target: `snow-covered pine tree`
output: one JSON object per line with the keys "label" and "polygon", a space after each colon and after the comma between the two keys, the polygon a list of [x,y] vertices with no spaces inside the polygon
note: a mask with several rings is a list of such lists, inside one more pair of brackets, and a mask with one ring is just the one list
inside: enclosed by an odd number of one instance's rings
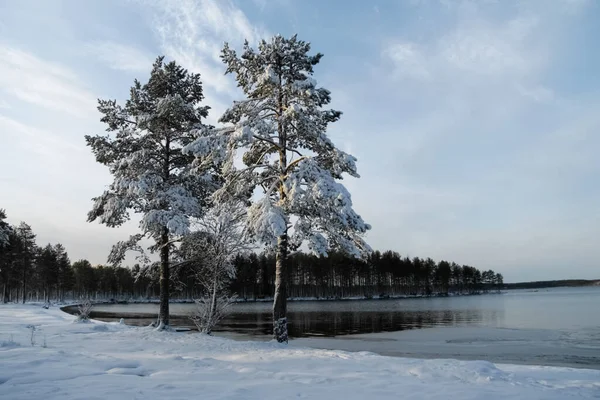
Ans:
{"label": "snow-covered pine tree", "polygon": [[[287,39],[277,35],[269,41],[261,41],[256,52],[246,41],[241,57],[225,43],[221,58],[227,66],[226,72],[235,74],[238,84],[246,95],[246,99],[234,102],[233,106],[225,112],[219,122],[231,124],[197,140],[185,148],[184,152],[196,155],[198,164],[224,162],[225,185],[214,194],[217,202],[231,196],[251,200],[244,229],[250,236],[276,251],[276,270],[273,312],[275,338],[280,342],[287,342],[286,296],[285,268],[288,252],[307,242],[310,249],[323,255],[330,249],[340,250],[355,256],[363,256],[371,250],[361,236],[370,228],[353,209],[350,194],[339,181],[344,173],[358,178],[354,157],[336,148],[326,134],[327,126],[341,117],[341,111],[323,109],[331,100],[330,91],[319,87],[313,77],[313,68],[320,60],[323,54],[309,55],[311,45],[294,37]],[[245,168],[236,168],[234,160],[238,149],[242,151]],[[262,188],[262,195],[257,200],[255,188]]]}
{"label": "snow-covered pine tree", "polygon": [[129,219],[129,211],[141,214],[140,233],[132,236],[128,241],[116,243],[109,257],[109,263],[120,264],[128,250],[144,252],[139,242],[143,238],[151,238],[155,243],[148,250],[160,252],[160,296],[159,329],[169,325],[169,256],[174,242],[189,232],[190,219],[201,217],[204,206],[204,201],[213,188],[213,175],[206,170],[199,173],[197,169],[192,171],[193,156],[182,153],[181,149],[195,139],[195,132],[201,131],[202,119],[207,116],[209,107],[200,105],[204,97],[199,74],[190,73],[174,62],[164,63],[160,56],[155,62],[148,82],[143,85],[136,80],[125,105],[120,107],[115,100],[99,100],[99,110],[103,115],[101,121],[107,124],[107,132],[115,132],[114,136],[86,136],[87,143],[95,154],[97,161],[109,167],[114,179],[111,185],[101,196],[94,199],[94,205],[88,216],[90,222],[96,220],[111,227],[119,226]]}

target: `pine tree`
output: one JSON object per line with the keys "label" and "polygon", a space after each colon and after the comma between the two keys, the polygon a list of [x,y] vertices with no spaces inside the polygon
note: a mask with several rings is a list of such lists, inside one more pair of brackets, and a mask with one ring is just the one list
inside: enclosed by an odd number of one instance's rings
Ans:
{"label": "pine tree", "polygon": [[149,250],[160,252],[160,306],[159,327],[166,327],[169,322],[169,259],[174,241],[189,232],[190,219],[201,216],[204,206],[203,202],[213,183],[210,175],[192,170],[193,156],[181,153],[181,149],[195,139],[194,133],[202,127],[202,119],[207,116],[209,107],[200,104],[204,97],[199,74],[190,73],[174,62],[164,63],[161,56],[154,63],[149,81],[143,85],[136,80],[125,105],[120,107],[115,100],[99,100],[99,110],[103,115],[101,121],[108,125],[107,132],[115,132],[114,136],[86,136],[87,143],[95,154],[97,161],[109,167],[114,179],[108,190],[94,200],[94,205],[87,218],[90,222],[96,220],[111,227],[119,226],[129,219],[129,211],[141,214],[140,233],[114,246],[108,261],[119,265],[128,250],[145,251],[139,244],[140,239],[147,237],[153,239],[154,245]]}
{"label": "pine tree", "polygon": [[36,253],[36,245],[35,240],[36,236],[29,225],[22,221],[16,229],[16,234],[18,238],[18,269],[20,269],[21,275],[21,289],[22,303],[25,303],[27,295],[27,281],[32,271]]}
{"label": "pine tree", "polygon": [[9,285],[9,281],[11,265],[9,256],[11,244],[12,228],[5,220],[7,217],[4,209],[0,209],[0,278],[2,278],[3,287],[2,300],[4,303],[8,302],[9,294],[8,296]]}
{"label": "pine tree", "polygon": [[54,246],[54,250],[56,255],[56,259],[58,275],[58,286],[57,291],[58,297],[60,301],[64,301],[65,293],[73,288],[75,279],[73,271],[67,252],[63,245],[59,243]]}
{"label": "pine tree", "polygon": [[494,279],[494,283],[496,287],[496,290],[499,292],[503,284],[504,284],[503,279],[503,275],[499,273],[496,273]]}
{"label": "pine tree", "polygon": [[[362,256],[371,250],[361,237],[370,228],[353,209],[350,194],[338,180],[345,173],[358,178],[354,157],[336,148],[326,133],[328,125],[341,117],[341,111],[323,109],[331,100],[330,91],[319,87],[313,77],[313,67],[319,63],[323,54],[309,55],[311,45],[294,37],[287,39],[277,36],[268,41],[261,41],[256,52],[246,41],[241,57],[225,43],[221,57],[227,67],[226,72],[234,74],[247,99],[233,103],[219,121],[230,125],[196,141],[185,149],[199,157],[199,164],[224,162],[225,185],[214,195],[218,202],[233,196],[251,201],[246,222],[247,233],[276,252],[275,290],[273,312],[275,338],[280,342],[287,341],[286,296],[286,260],[289,252],[306,242],[311,250],[323,255],[330,249],[338,249],[355,256]],[[234,162],[238,149],[242,149],[245,168],[237,169]],[[251,197],[257,187],[262,189],[262,197],[257,200]]]}
{"label": "pine tree", "polygon": [[49,302],[51,298],[53,288],[57,287],[59,280],[59,267],[57,259],[57,255],[54,248],[51,244],[47,244],[44,248],[37,248],[36,265],[41,283],[42,282],[44,293],[44,298],[45,302]]}
{"label": "pine tree", "polygon": [[74,276],[74,282],[75,290],[78,296],[84,298],[89,298],[91,294],[95,292],[96,288],[96,281],[94,278],[94,271],[92,266],[88,260],[83,259],[77,261],[73,263],[72,267]]}
{"label": "pine tree", "polygon": [[4,220],[7,218],[6,213],[4,209],[0,209],[0,249],[8,244],[9,238],[9,234],[11,230],[10,225]]}

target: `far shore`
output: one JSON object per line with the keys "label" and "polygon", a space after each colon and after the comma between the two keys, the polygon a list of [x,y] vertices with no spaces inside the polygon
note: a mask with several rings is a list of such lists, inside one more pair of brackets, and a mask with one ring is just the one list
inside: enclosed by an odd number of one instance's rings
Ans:
{"label": "far shore", "polygon": [[[541,289],[565,287],[585,287],[600,286],[600,279],[594,280],[574,279],[570,280],[534,281],[525,282],[507,283],[503,284],[502,288],[470,293],[435,293],[428,295],[421,294],[417,295],[404,294],[400,295],[392,295],[372,296],[368,297],[362,296],[334,297],[292,297],[288,298],[287,302],[302,301],[350,301],[373,300],[386,300],[407,299],[426,298],[481,295],[494,294],[502,294],[509,290],[530,289]],[[92,302],[96,304],[146,304],[159,303],[159,298],[108,298],[92,299]],[[268,297],[246,298],[238,297],[235,301],[239,303],[256,302],[272,302],[274,298]],[[173,303],[193,303],[196,301],[191,298],[184,299],[178,298],[173,298],[168,302]],[[74,300],[56,304],[66,307],[70,307],[79,303]]]}
{"label": "far shore", "polygon": [[[446,294],[440,293],[436,293],[429,295],[391,295],[366,297],[362,296],[336,297],[292,297],[287,299],[288,302],[313,301],[362,301],[385,300],[438,298],[445,297],[468,296],[488,295],[492,294],[496,295],[505,293],[501,291],[491,290],[490,291],[470,293],[450,293]],[[132,298],[128,299],[106,298],[95,299],[91,298],[92,303],[97,304],[160,304],[159,298]],[[254,303],[263,302],[268,303],[273,301],[273,298],[267,297],[263,298],[237,298],[234,303]],[[188,298],[186,299],[170,298],[169,304],[179,304],[194,303],[196,300]],[[74,300],[70,301],[51,303],[64,308],[73,307],[80,303],[79,301]]]}

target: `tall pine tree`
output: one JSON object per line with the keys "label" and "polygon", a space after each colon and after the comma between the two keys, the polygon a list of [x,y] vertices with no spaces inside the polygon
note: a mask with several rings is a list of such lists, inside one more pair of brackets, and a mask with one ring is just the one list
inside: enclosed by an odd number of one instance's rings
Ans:
{"label": "tall pine tree", "polygon": [[53,288],[57,288],[59,281],[59,267],[57,259],[57,255],[54,248],[51,244],[47,244],[44,248],[37,248],[36,265],[39,276],[43,286],[44,296],[44,301],[48,303],[52,296]]}
{"label": "tall pine tree", "polygon": [[11,268],[9,255],[10,249],[10,242],[12,230],[11,226],[5,221],[7,217],[4,209],[0,209],[0,276],[3,285],[2,300],[4,303],[8,302],[9,278],[10,274],[9,273]]}
{"label": "tall pine tree", "polygon": [[114,136],[86,136],[87,143],[95,154],[97,161],[109,167],[114,179],[108,189],[99,197],[94,199],[94,205],[88,216],[90,222],[96,220],[111,227],[119,226],[129,219],[129,211],[141,214],[140,233],[114,246],[108,261],[116,265],[122,261],[127,250],[143,251],[139,244],[140,240],[147,237],[154,241],[151,251],[160,252],[160,301],[159,326],[164,327],[169,325],[169,260],[174,241],[189,232],[190,219],[201,216],[206,196],[212,188],[211,175],[192,173],[193,156],[182,153],[181,149],[196,138],[193,133],[202,128],[202,120],[207,116],[209,107],[200,105],[204,97],[199,74],[190,73],[174,62],[164,63],[160,56],[154,64],[149,81],[143,85],[136,80],[125,105],[120,107],[115,100],[99,100],[99,111],[103,114],[102,121]]}
{"label": "tall pine tree", "polygon": [[72,289],[74,285],[74,275],[68,255],[65,248],[62,244],[59,243],[54,246],[54,250],[56,255],[56,259],[58,275],[57,296],[60,301],[64,301],[64,299],[66,292]]}
{"label": "tall pine tree", "polygon": [[[241,57],[226,44],[221,55],[228,72],[233,74],[247,98],[235,102],[219,120],[230,125],[196,141],[184,150],[198,156],[200,167],[205,163],[224,163],[225,185],[214,194],[217,201],[227,200],[231,196],[251,201],[246,222],[246,233],[276,251],[275,291],[273,308],[274,336],[280,342],[287,341],[286,299],[287,295],[285,278],[286,262],[289,251],[307,242],[310,249],[323,255],[330,249],[338,249],[355,256],[362,256],[371,250],[361,237],[370,228],[353,209],[350,194],[341,183],[337,182],[345,173],[358,178],[354,157],[336,148],[326,133],[328,125],[340,118],[342,112],[324,108],[331,100],[329,91],[318,86],[313,77],[313,67],[319,63],[322,54],[310,55],[310,44],[293,37],[289,39],[277,36],[268,42],[262,40],[256,52],[246,41]],[[238,149],[242,151],[245,168],[236,168],[235,159]],[[261,189],[261,197],[254,196],[256,187]]]}
{"label": "tall pine tree", "polygon": [[29,225],[22,221],[16,229],[16,234],[18,238],[18,268],[20,269],[21,281],[21,298],[23,305],[26,301],[27,295],[27,282],[33,270],[33,265],[35,260],[36,250],[37,247],[35,241],[36,236]]}
{"label": "tall pine tree", "polygon": [[0,248],[8,244],[9,239],[10,225],[4,220],[7,218],[6,213],[4,209],[0,209]]}

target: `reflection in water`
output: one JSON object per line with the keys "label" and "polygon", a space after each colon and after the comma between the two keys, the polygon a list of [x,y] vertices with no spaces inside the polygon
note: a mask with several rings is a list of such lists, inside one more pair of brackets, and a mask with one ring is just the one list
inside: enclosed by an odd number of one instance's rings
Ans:
{"label": "reflection in water", "polygon": [[[425,328],[429,327],[474,325],[497,326],[503,317],[504,311],[496,309],[447,309],[443,310],[409,309],[399,311],[388,303],[380,302],[379,307],[349,307],[353,310],[336,311],[335,303],[329,303],[324,310],[314,311],[319,305],[312,302],[298,307],[302,311],[292,311],[288,313],[289,331],[291,337],[332,336]],[[235,312],[222,321],[215,331],[226,331],[249,335],[272,335],[272,316],[267,307],[251,307],[241,312]],[[91,317],[99,320],[114,321],[124,317],[129,325],[149,325],[154,319],[151,314],[141,312],[119,312],[118,306],[100,306],[92,312]],[[171,315],[171,322],[173,326],[194,328],[187,314],[192,310],[192,305],[179,305],[178,314]],[[389,308],[394,311],[374,310],[371,308]],[[348,309],[343,303],[336,308]]]}
{"label": "reflection in water", "polygon": [[[332,336],[349,334],[372,333],[386,331],[392,331],[439,326],[453,326],[466,324],[473,325],[481,324],[485,320],[489,323],[494,324],[498,317],[496,311],[490,310],[444,310],[440,311],[407,311],[375,312],[294,312],[289,314],[290,323],[289,328],[291,336],[295,337],[316,336]],[[262,319],[265,322],[261,333],[271,334],[271,329],[269,315],[264,315]],[[228,330],[236,330],[231,325]]]}

